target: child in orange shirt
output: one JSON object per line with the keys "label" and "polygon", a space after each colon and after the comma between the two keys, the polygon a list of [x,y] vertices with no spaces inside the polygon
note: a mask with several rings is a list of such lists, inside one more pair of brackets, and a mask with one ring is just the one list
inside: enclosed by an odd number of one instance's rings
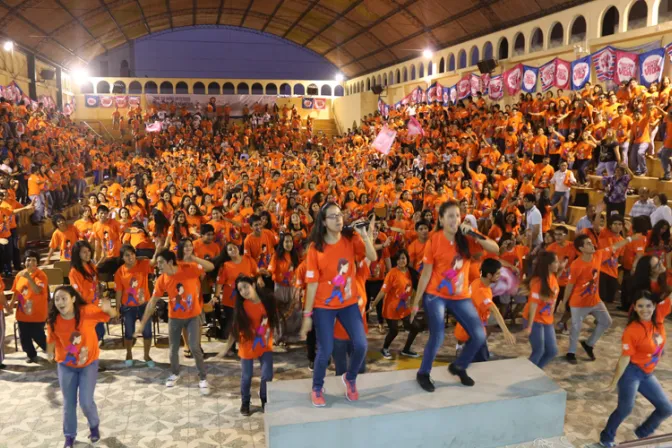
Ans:
{"label": "child in orange shirt", "polygon": [[117,313],[108,300],[102,301],[101,306],[86,303],[72,286],[60,286],[54,293],[54,299],[50,303],[47,324],[48,331],[47,348],[48,360],[58,362],[57,367],[59,382],[63,396],[63,426],[65,438],[65,448],[70,448],[74,446],[77,430],[77,416],[76,407],[79,398],[80,406],[89,423],[90,431],[89,439],[93,444],[100,439],[99,425],[100,421],[94,399],[94,394],[98,373],[99,346],[95,328],[99,322],[108,322],[111,317],[115,317]]}

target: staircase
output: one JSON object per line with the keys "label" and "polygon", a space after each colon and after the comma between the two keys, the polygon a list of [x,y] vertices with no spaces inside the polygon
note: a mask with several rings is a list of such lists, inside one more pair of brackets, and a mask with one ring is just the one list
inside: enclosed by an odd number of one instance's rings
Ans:
{"label": "staircase", "polygon": [[317,120],[317,119],[313,121],[313,133],[316,135],[320,133],[320,131],[324,134],[330,139],[335,136],[338,136],[338,132],[336,123],[334,119],[327,119]]}

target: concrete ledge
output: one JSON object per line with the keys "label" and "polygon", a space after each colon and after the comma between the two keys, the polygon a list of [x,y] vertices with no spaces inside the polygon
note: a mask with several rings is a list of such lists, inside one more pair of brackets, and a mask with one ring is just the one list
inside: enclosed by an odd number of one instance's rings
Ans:
{"label": "concrete ledge", "polygon": [[468,371],[477,383],[473,388],[464,387],[442,367],[434,369],[432,376],[438,389],[432,394],[421,390],[415,381],[416,370],[411,370],[365,374],[358,377],[359,401],[353,403],[346,401],[341,378],[327,377],[325,384],[327,404],[326,408],[314,408],[310,401],[311,379],[275,382],[268,385],[269,401],[266,408],[265,425],[267,446],[271,448],[294,448],[319,446],[319,448],[389,446],[420,447],[477,447],[490,448],[562,436],[564,424],[566,392],[525,358],[473,364]]}

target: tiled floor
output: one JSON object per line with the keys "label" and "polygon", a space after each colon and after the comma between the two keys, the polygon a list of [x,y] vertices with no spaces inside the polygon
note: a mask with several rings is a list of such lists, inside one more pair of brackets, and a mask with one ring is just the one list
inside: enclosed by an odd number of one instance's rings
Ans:
{"label": "tiled floor", "polygon": [[[167,375],[167,348],[152,348],[152,355],[157,363],[156,369],[147,369],[142,363],[128,370],[123,364],[125,351],[120,347],[120,326],[111,326],[112,333],[102,352],[101,358],[108,371],[100,374],[96,391],[96,399],[101,419],[102,440],[97,446],[121,448],[261,447],[265,446],[263,415],[259,410],[247,418],[240,415],[239,364],[236,360],[207,359],[211,394],[205,397],[199,393],[193,360],[183,360],[183,375],[175,389],[166,389],[163,383]],[[0,447],[62,447],[61,420],[61,396],[54,367],[46,363],[36,367],[25,363],[23,353],[14,353],[13,337],[8,336],[8,370],[0,372]],[[625,320],[623,313],[613,311],[614,325],[596,347],[597,362],[589,362],[583,353],[579,353],[579,366],[570,366],[559,357],[547,367],[547,373],[568,391],[567,413],[565,428],[567,439],[577,447],[593,446],[609,414],[615,408],[616,394],[599,392],[601,388],[610,381],[620,348],[619,342]],[[275,353],[275,381],[310,377],[304,347],[295,345],[286,353]],[[377,353],[383,337],[372,325],[368,365],[369,371],[382,371],[400,368],[417,368],[419,360],[385,360]],[[499,333],[494,333],[489,340],[490,351],[497,357],[529,356],[529,344],[519,335],[519,344],[506,347]],[[652,410],[651,405],[639,396],[633,413],[619,430],[618,441],[634,439],[633,430]],[[672,397],[672,361],[665,356],[657,367],[657,377]],[[446,340],[434,368],[442,368],[454,356],[454,341],[451,330],[447,330]],[[88,431],[85,419],[79,410],[79,446],[84,448]],[[205,352],[215,353],[223,347],[223,343],[203,341]],[[672,433],[672,418],[659,429],[657,434]],[[257,406],[258,369],[253,384],[253,407]],[[567,336],[558,336],[561,355],[567,349]],[[393,346],[393,353],[400,349],[406,334],[402,332]],[[420,335],[414,346],[420,352],[426,340],[426,335]],[[141,348],[134,351],[135,359],[141,359]],[[11,330],[14,321],[9,318],[7,328]],[[159,345],[167,343],[163,337]]]}

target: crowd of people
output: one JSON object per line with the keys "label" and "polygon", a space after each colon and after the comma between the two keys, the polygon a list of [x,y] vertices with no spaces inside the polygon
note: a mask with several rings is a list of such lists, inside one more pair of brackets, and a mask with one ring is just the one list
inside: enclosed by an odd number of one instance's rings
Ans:
{"label": "crowd of people", "polygon": [[[476,384],[467,372],[470,363],[489,360],[489,326],[498,325],[507,344],[517,343],[510,329],[519,324],[531,347],[530,361],[542,369],[559,353],[555,334],[570,333],[565,362],[574,365],[578,346],[594,361],[598,340],[613,323],[606,304],[620,295],[620,309],[630,314],[611,388],[619,388],[619,403],[599,439],[604,446],[615,446],[615,431],[631,411],[638,389],[657,409],[635,432],[640,437],[649,436],[672,411],[672,406],[653,374],[666,340],[664,320],[671,309],[670,211],[665,194],[641,190],[628,218],[625,205],[631,180],[647,173],[647,157],[660,157],[666,181],[671,179],[672,115],[669,78],[646,89],[634,81],[609,89],[588,84],[582,91],[523,95],[512,105],[489,103],[480,94],[447,108],[438,103],[409,105],[363,118],[360,126],[334,138],[313,133],[311,119],[304,123],[297,108],[255,105],[241,121],[219,113],[214,102],[195,112],[169,104],[114,113],[114,121],[132,134],[130,142],[107,142],[58,113],[0,102],[2,165],[0,169],[0,208],[3,269],[14,278],[10,302],[0,295],[0,309],[16,312],[22,348],[31,363],[38,360],[35,343],[56,360],[63,394],[66,447],[72,446],[76,432],[77,389],[94,441],[100,438],[93,394],[98,369],[98,345],[105,335],[104,321],[121,319],[127,368],[135,366],[132,349],[137,338],[143,338],[143,363],[152,368],[152,318],[169,320],[170,372],[165,385],[174,388],[180,379],[180,344],[184,340],[184,356],[195,358],[201,392],[208,393],[207,368],[200,343],[203,330],[227,343],[220,356],[241,358],[241,414],[250,415],[251,381],[254,359],[261,361],[261,404],[266,406],[266,383],[272,380],[274,348],[306,339],[308,367],[313,371],[312,405],[325,407],[324,378],[331,361],[343,382],[347,400],[358,401],[357,376],[365,370],[369,325],[386,336],[378,351],[388,360],[401,326],[408,332],[398,356],[419,358],[413,347],[417,334],[429,332],[416,381],[423,390],[433,393],[432,365],[446,334],[446,310],[458,345],[449,370],[465,387]],[[16,242],[15,211],[27,206],[34,207],[33,223],[50,218],[55,226],[46,258],[29,249],[21,259]],[[589,205],[575,228],[567,223],[571,187],[588,185],[590,172],[602,176],[605,203]],[[70,263],[69,284],[50,294],[40,264],[51,264],[54,255]],[[384,124],[398,132],[390,153],[384,156],[370,145]],[[70,224],[58,210],[79,199],[82,217]],[[597,323],[588,339],[580,340],[583,320],[591,314]],[[4,314],[0,312],[0,368],[3,360]],[[93,172],[95,191],[85,196],[87,172]],[[416,118],[424,132],[409,132],[406,124]],[[162,123],[159,132],[144,132],[144,123]],[[656,154],[655,137],[664,141]]]}

